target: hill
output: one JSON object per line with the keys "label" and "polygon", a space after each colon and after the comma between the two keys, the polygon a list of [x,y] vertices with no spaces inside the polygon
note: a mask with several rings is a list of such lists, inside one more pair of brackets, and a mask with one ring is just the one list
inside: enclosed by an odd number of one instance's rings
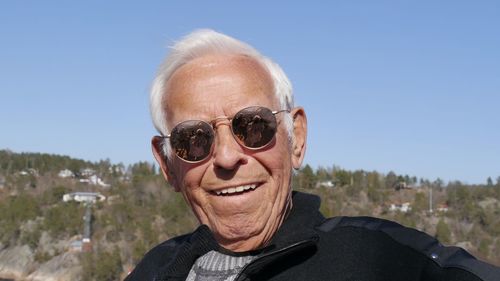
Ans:
{"label": "hill", "polygon": [[[30,280],[118,280],[123,278],[149,248],[164,240],[192,230],[198,223],[180,196],[162,179],[153,163],[141,162],[126,167],[122,164],[113,164],[108,160],[91,162],[64,156],[36,153],[16,153],[0,149],[0,278],[8,278]],[[319,169],[315,171],[307,165],[294,174],[293,183],[294,189],[317,194],[323,198],[322,211],[326,216],[345,215],[369,215],[390,219],[437,236],[444,244],[459,245],[482,259],[500,265],[500,183],[470,186],[455,182],[445,185],[439,180],[432,181],[393,173],[383,174],[373,171],[349,171],[336,167]],[[63,202],[64,195],[76,192],[89,192],[102,195],[105,200],[90,204],[72,200]],[[88,218],[90,228],[85,230],[84,217]],[[91,234],[88,242],[85,236],[86,230]]]}

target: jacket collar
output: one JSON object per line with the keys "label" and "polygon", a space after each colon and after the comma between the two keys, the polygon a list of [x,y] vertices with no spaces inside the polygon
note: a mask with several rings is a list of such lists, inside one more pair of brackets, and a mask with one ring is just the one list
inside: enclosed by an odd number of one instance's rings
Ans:
{"label": "jacket collar", "polygon": [[[262,255],[272,257],[281,256],[287,253],[291,245],[309,246],[314,246],[319,237],[313,228],[325,219],[319,211],[320,199],[318,196],[294,191],[292,195],[293,204],[290,213],[276,233],[268,246],[261,249]],[[184,280],[197,258],[212,250],[218,250],[220,248],[207,225],[201,225],[181,244],[180,244],[173,260],[164,266],[155,280]],[[278,252],[278,255],[273,254]]]}
{"label": "jacket collar", "polygon": [[321,201],[318,196],[294,191],[292,194],[293,205],[289,215],[278,230],[271,241],[270,246],[274,249],[279,249],[300,241],[307,240],[317,240],[317,234],[314,228],[325,220],[324,216],[319,211]]}
{"label": "jacket collar", "polygon": [[154,280],[185,280],[185,278],[188,274],[192,266],[195,262],[197,258],[212,250],[217,250],[219,246],[207,225],[200,225],[188,238],[179,245],[172,261],[167,264],[162,268],[157,276]]}

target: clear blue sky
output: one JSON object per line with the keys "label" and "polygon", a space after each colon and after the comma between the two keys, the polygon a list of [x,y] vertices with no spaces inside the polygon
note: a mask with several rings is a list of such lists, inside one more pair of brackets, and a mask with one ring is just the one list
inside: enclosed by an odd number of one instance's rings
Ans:
{"label": "clear blue sky", "polygon": [[294,1],[195,1],[93,1],[1,1],[0,9],[0,149],[62,154],[94,161],[108,158],[113,162],[131,163],[142,160],[152,161],[150,139],[155,133],[150,121],[147,101],[150,83],[162,58],[173,41],[197,28],[212,28],[248,42],[283,66],[294,85],[297,104],[304,106],[308,114],[309,134],[306,161],[314,167],[338,165],[347,169],[375,170],[386,173],[390,171],[432,179],[459,180],[470,183],[484,183],[489,175],[494,179],[500,174],[500,1],[367,1]]}

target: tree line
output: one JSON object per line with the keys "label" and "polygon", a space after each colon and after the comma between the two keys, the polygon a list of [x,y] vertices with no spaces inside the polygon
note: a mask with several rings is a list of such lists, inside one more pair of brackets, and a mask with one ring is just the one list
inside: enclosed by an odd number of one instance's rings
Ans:
{"label": "tree line", "polygon": [[[58,251],[50,251],[40,245],[43,235],[50,237],[49,241],[67,240],[82,233],[84,208],[80,203],[60,201],[63,194],[76,191],[99,191],[108,199],[93,206],[93,252],[80,254],[81,263],[84,269],[83,280],[118,280],[137,263],[147,250],[164,240],[193,230],[197,225],[196,219],[180,194],[174,192],[158,172],[154,163],[140,162],[125,167],[121,164],[114,164],[107,160],[92,162],[56,155],[33,153],[15,153],[3,150],[0,154],[0,175],[6,180],[0,192],[0,242],[4,247],[18,245],[29,245],[35,254],[35,259],[41,264],[60,254]],[[292,185],[295,190],[305,191],[319,195],[322,199],[321,210],[326,217],[344,215],[354,216],[369,215],[394,220],[402,224],[420,229],[437,237],[445,244],[462,243],[479,256],[500,265],[500,176],[494,183],[491,178],[481,185],[467,185],[457,181],[445,183],[441,179],[429,180],[409,175],[399,175],[394,172],[384,173],[360,170],[351,171],[337,166],[313,168],[306,165],[293,174]],[[85,185],[73,180],[57,178],[57,173],[64,168],[77,172],[89,167],[112,184],[109,188]],[[432,188],[434,204],[443,203],[450,209],[446,212],[429,213],[430,192]],[[389,203],[409,202],[412,208],[409,212],[389,211]],[[36,169],[39,174],[29,176],[17,174],[27,168]]]}

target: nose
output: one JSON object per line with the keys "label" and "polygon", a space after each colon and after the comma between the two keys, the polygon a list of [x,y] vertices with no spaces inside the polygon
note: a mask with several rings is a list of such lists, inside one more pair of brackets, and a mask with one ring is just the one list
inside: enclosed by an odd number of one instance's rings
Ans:
{"label": "nose", "polygon": [[232,134],[231,129],[229,122],[222,123],[216,124],[216,140],[213,154],[214,160],[214,165],[218,168],[226,170],[233,170],[245,162],[245,154],[242,147],[237,143]]}

